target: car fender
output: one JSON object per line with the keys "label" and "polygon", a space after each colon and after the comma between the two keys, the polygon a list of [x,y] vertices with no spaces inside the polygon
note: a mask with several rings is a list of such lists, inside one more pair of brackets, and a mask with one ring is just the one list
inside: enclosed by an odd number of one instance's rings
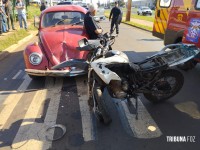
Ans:
{"label": "car fender", "polygon": [[[25,49],[23,53],[24,57],[25,64],[27,69],[33,69],[46,70],[48,68],[47,63],[48,65],[48,61],[45,55],[44,55],[40,46],[36,41],[35,43],[29,44]],[[33,53],[38,53],[42,58],[42,60],[40,64],[38,65],[32,65],[29,60],[29,56]]]}

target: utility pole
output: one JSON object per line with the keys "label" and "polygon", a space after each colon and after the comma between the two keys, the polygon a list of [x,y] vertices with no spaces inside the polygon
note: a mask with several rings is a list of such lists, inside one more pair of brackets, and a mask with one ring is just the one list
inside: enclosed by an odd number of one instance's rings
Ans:
{"label": "utility pole", "polygon": [[127,10],[126,17],[126,21],[130,21],[131,9],[132,4],[132,0],[128,0]]}

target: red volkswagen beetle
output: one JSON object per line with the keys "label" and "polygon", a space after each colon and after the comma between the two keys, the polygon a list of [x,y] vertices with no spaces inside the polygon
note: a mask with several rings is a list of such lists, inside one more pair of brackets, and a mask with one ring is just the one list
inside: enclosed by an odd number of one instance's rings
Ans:
{"label": "red volkswagen beetle", "polygon": [[87,36],[83,26],[83,20],[87,10],[81,6],[71,5],[58,5],[56,6],[50,7],[43,11],[40,16],[38,24],[39,35],[39,41],[28,45],[24,51],[24,57],[26,69],[25,70],[30,77],[35,78],[39,76],[73,76],[80,75],[85,73],[85,71],[75,67],[69,67],[62,70],[52,70],[51,67],[61,63],[61,62],[73,59],[81,59],[85,60],[87,57],[87,52],[75,50],[78,45],[78,41],[83,38]]}

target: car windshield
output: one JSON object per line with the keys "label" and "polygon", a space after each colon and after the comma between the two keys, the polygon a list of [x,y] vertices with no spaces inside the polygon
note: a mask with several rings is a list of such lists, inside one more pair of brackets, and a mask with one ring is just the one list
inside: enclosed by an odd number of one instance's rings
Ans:
{"label": "car windshield", "polygon": [[[42,26],[43,28],[46,27],[57,25],[67,25],[74,24],[83,20],[85,15],[86,14],[84,14],[80,12],[73,12],[69,11],[71,12],[50,12],[45,14],[42,19]],[[79,24],[83,25],[83,23],[81,23]]]}

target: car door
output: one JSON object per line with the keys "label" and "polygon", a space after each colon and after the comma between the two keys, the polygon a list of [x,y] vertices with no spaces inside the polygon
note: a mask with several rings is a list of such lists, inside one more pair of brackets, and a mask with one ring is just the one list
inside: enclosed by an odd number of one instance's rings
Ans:
{"label": "car door", "polygon": [[192,2],[192,6],[189,12],[187,21],[186,28],[184,32],[183,41],[185,43],[189,43],[194,44],[198,47],[200,47],[200,0],[193,0]]}
{"label": "car door", "polygon": [[174,0],[157,0],[155,14],[155,16],[153,28],[153,36],[155,36],[159,38],[164,39],[165,29],[166,31],[167,26],[168,16],[171,9],[171,7],[173,3]]}

